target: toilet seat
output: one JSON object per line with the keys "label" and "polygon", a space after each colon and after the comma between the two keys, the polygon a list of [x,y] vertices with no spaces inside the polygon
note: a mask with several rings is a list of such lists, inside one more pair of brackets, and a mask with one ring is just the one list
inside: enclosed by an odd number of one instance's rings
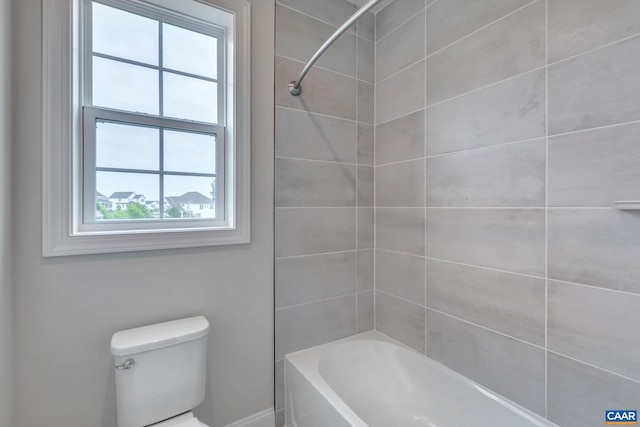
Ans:
{"label": "toilet seat", "polygon": [[182,414],[149,426],[147,427],[209,427],[209,426],[201,422],[194,416],[193,412],[189,411],[189,412]]}

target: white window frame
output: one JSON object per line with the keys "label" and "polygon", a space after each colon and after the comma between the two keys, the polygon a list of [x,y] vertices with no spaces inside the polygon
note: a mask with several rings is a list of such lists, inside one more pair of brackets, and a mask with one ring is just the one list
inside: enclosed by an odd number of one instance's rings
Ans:
{"label": "white window frame", "polygon": [[194,16],[207,6],[210,12],[220,9],[232,13],[234,31],[228,35],[227,51],[229,59],[234,61],[233,73],[226,75],[227,93],[225,109],[228,113],[225,130],[225,225],[216,227],[206,226],[193,220],[188,227],[154,228],[131,230],[96,230],[82,226],[82,135],[81,86],[82,39],[81,18],[83,0],[43,0],[43,136],[42,181],[43,257],[86,254],[239,244],[250,243],[250,3],[245,0],[199,0],[186,3],[173,0],[143,0],[172,10],[177,3],[194,8]]}

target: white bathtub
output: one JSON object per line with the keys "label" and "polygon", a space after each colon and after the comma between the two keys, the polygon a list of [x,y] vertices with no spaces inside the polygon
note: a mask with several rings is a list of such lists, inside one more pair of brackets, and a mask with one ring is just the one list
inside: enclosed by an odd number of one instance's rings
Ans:
{"label": "white bathtub", "polygon": [[342,340],[287,355],[285,362],[286,424],[290,427],[338,427],[345,426],[398,427],[402,426],[443,427],[513,427],[554,426],[556,425],[486,389],[444,366],[420,354],[397,343],[379,332],[372,331]]}

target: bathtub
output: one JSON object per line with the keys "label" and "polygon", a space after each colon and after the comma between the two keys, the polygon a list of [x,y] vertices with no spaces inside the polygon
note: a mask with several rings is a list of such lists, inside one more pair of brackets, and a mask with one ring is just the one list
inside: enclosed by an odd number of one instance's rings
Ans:
{"label": "bathtub", "polygon": [[446,367],[398,343],[378,332],[372,331],[338,341],[287,355],[285,359],[285,388],[286,424],[290,427],[338,427],[345,426],[366,427],[419,427],[513,427],[554,426],[556,425],[490,391]]}

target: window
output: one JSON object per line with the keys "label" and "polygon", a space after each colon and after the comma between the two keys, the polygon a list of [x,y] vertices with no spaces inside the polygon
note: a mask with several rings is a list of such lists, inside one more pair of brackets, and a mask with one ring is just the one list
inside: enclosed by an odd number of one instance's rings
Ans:
{"label": "window", "polygon": [[[249,238],[249,4],[243,0],[184,1],[156,0],[44,0],[44,80],[43,254],[47,256],[246,243]],[[63,28],[74,29],[69,35]]]}

